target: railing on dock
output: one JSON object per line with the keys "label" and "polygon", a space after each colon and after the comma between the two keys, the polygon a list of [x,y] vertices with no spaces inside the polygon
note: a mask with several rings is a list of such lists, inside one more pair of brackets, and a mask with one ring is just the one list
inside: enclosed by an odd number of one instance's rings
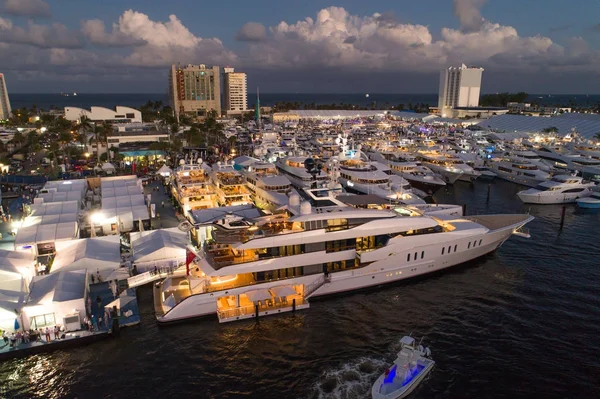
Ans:
{"label": "railing on dock", "polygon": [[160,267],[157,272],[150,271],[133,276],[128,278],[127,280],[129,288],[133,288],[158,280],[164,278],[173,273],[172,269],[169,265],[164,267]]}

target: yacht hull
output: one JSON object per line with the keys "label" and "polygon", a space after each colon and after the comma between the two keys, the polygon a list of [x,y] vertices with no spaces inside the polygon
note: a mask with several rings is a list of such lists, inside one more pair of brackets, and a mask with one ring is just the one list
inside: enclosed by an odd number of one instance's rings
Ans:
{"label": "yacht hull", "polygon": [[529,204],[561,204],[574,203],[580,198],[584,198],[592,194],[588,191],[578,193],[561,193],[553,194],[550,192],[544,192],[536,194],[531,194],[523,192],[516,193],[517,195],[522,202]]}
{"label": "yacht hull", "polygon": [[[300,284],[316,286],[305,298],[324,296],[387,284],[435,272],[476,259],[497,249],[518,229],[534,218],[528,215],[489,215],[487,216],[478,216],[476,220],[468,218],[489,228],[489,232],[475,236],[457,237],[450,240],[406,248],[402,246],[388,249],[390,253],[380,260],[366,263],[362,267],[331,273],[325,280],[322,273],[262,283],[261,288],[268,289],[279,285]],[[191,295],[182,300],[162,315],[157,314],[157,322],[168,323],[217,313],[217,300],[221,297],[242,294],[252,288],[248,286]],[[160,288],[154,287],[155,305],[163,300]],[[353,250],[336,253],[340,255],[361,256]],[[412,261],[408,261],[406,256],[416,254]],[[325,261],[317,252],[316,256],[321,258],[321,262]],[[456,250],[447,252],[446,248]]]}
{"label": "yacht hull", "polygon": [[436,193],[440,189],[446,185],[444,182],[439,182],[443,184],[433,183],[417,179],[415,179],[409,175],[400,175],[411,184],[411,186],[424,192],[428,194],[428,195],[432,195]]}
{"label": "yacht hull", "polygon": [[522,185],[530,187],[535,187],[546,179],[539,179],[528,177],[522,175],[520,176],[516,175],[496,169],[492,170],[497,176],[498,178],[513,182]]}

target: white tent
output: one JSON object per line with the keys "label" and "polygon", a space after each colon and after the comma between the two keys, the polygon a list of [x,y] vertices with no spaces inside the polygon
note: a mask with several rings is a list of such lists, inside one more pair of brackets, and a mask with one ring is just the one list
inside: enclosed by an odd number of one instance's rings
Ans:
{"label": "white tent", "polygon": [[168,229],[163,229],[131,233],[130,238],[134,261],[139,271],[163,265],[173,265],[185,261],[186,255],[186,247],[188,243],[188,234],[179,230],[178,228],[170,228]]}
{"label": "white tent", "polygon": [[42,224],[25,227],[18,230],[15,239],[14,246],[15,250],[24,250],[29,251],[33,247],[37,255],[38,245],[52,244],[56,242],[71,240],[78,238],[79,234],[78,226],[77,222],[65,222],[67,223],[47,224]]}
{"label": "white tent", "polygon": [[136,298],[127,294],[127,290],[126,290],[121,293],[121,295],[114,300],[108,304],[103,307],[111,309],[112,309],[115,305],[119,311],[120,309],[132,301]]}
{"label": "white tent", "polygon": [[0,272],[12,273],[16,273],[25,277],[28,282],[30,281],[34,274],[34,257],[33,252],[10,251],[6,250],[0,250]]}
{"label": "white tent", "polygon": [[113,272],[113,270],[120,267],[121,258],[120,253],[120,236],[106,236],[102,237],[87,238],[65,242],[60,242],[56,244],[56,255],[51,268],[52,273],[75,270],[87,269],[92,273],[101,272],[102,277],[106,277]]}
{"label": "white tent", "polygon": [[102,191],[108,188],[116,188],[132,186],[137,186],[141,187],[141,180],[136,177],[138,176],[132,175],[127,175],[125,176],[121,176],[107,177],[101,178],[100,185]]}
{"label": "white tent", "polygon": [[156,173],[166,177],[166,176],[170,176],[172,174],[172,170],[173,169],[169,168],[165,163]]}
{"label": "white tent", "polygon": [[107,162],[102,165],[101,169],[108,174],[110,174],[114,173],[116,169],[114,165],[108,162]]}
{"label": "white tent", "polygon": [[75,271],[65,271],[34,277],[30,287],[30,293],[24,310],[27,320],[25,327],[38,328],[44,326],[63,325],[65,316],[70,316],[77,313],[82,321],[85,316],[86,278],[87,274],[86,270],[77,270]]}
{"label": "white tent", "polygon": [[66,202],[42,203],[30,205],[31,215],[34,216],[59,215],[66,215],[73,214],[77,215],[79,211],[78,201],[68,201]]}
{"label": "white tent", "polygon": [[120,187],[107,187],[102,189],[102,198],[108,198],[126,196],[132,196],[137,194],[139,195],[144,193],[141,187],[136,185],[130,185],[132,186]]}
{"label": "white tent", "polygon": [[[14,322],[17,317],[15,311],[20,312],[24,305],[27,295],[28,280],[19,270],[20,268],[6,262],[0,262],[0,329],[12,332],[14,327]],[[32,266],[32,259],[30,256],[29,265]],[[5,258],[5,259],[18,260],[13,258]],[[1,251],[5,253],[10,251]]]}

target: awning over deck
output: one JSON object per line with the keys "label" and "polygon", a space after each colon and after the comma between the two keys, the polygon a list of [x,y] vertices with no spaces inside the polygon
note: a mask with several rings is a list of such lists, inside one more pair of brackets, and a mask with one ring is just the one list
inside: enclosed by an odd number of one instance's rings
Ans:
{"label": "awning over deck", "polygon": [[297,293],[294,288],[290,285],[286,285],[284,286],[280,286],[274,287],[270,289],[274,296],[279,297],[286,297],[292,295],[297,295]]}
{"label": "awning over deck", "polygon": [[248,298],[250,301],[254,302],[266,300],[272,298],[271,294],[268,290],[264,289],[259,289],[261,290],[257,290],[249,291],[244,293]]}

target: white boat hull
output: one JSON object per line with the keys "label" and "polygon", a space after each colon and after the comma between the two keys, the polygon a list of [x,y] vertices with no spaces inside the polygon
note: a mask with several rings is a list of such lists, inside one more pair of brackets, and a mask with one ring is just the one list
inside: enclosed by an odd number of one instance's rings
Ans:
{"label": "white boat hull", "polygon": [[[519,214],[519,220],[515,219],[513,224],[499,228],[477,236],[460,237],[447,241],[437,242],[419,246],[402,245],[395,248],[389,248],[390,254],[383,259],[372,262],[360,268],[352,269],[331,273],[328,279],[305,298],[336,294],[395,282],[445,269],[478,258],[499,248],[515,231],[534,218]],[[217,313],[217,299],[224,296],[239,295],[249,290],[248,285],[242,287],[188,296],[161,316],[157,316],[157,320],[162,323],[173,322]],[[261,283],[260,286],[266,289],[283,284],[313,284],[323,277],[323,273],[315,274],[269,282]],[[344,259],[351,259],[357,256],[355,249],[332,253],[318,252],[313,254],[321,263]],[[419,253],[419,259],[407,260],[407,254]],[[442,254],[442,249],[448,247],[456,250]],[[373,256],[374,251],[364,256]],[[471,245],[474,240],[477,245]],[[161,292],[155,289],[156,294]],[[407,237],[402,240],[412,239]],[[158,298],[161,302],[165,299]]]}
{"label": "white boat hull", "polygon": [[547,179],[538,179],[521,175],[519,176],[506,172],[497,169],[493,169],[493,171],[497,176],[499,178],[519,184],[531,187],[534,187]]}
{"label": "white boat hull", "polygon": [[422,370],[417,377],[401,389],[387,394],[383,394],[379,393],[379,389],[384,381],[386,376],[383,374],[379,377],[373,386],[372,391],[372,399],[401,399],[406,397],[412,393],[433,369],[435,364],[436,363],[432,361],[429,365]]}
{"label": "white boat hull", "polygon": [[578,199],[587,197],[587,196],[591,195],[591,191],[585,191],[577,193],[554,193],[545,191],[537,194],[530,194],[523,192],[516,193],[517,195],[522,202],[529,204],[560,204],[575,203]]}

